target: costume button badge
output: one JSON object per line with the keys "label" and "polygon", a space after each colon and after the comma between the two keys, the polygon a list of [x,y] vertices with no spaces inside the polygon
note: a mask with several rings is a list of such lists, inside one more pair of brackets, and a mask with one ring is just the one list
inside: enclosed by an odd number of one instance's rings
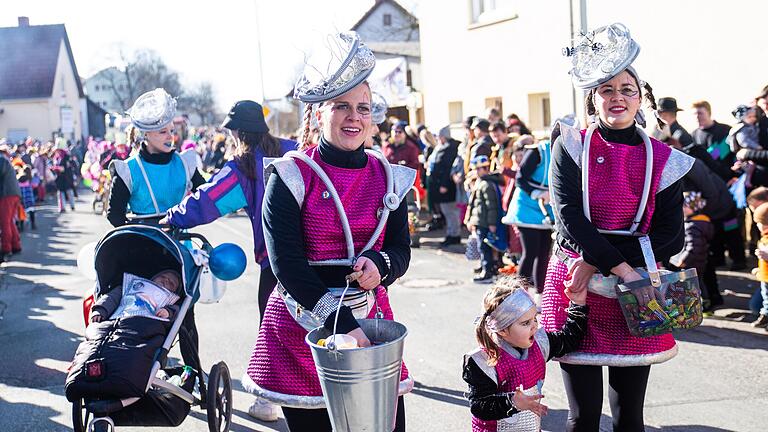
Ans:
{"label": "costume button badge", "polygon": [[598,164],[600,164],[604,163],[605,159],[603,156],[598,156],[596,160]]}
{"label": "costume button badge", "polygon": [[328,199],[330,198],[330,194],[327,190],[322,193],[322,198],[324,199]]}

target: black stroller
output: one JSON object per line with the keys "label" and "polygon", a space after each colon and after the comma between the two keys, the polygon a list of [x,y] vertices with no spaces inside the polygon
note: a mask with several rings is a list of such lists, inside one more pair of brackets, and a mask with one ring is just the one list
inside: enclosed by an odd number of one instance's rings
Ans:
{"label": "black stroller", "polygon": [[[191,406],[199,406],[206,411],[210,432],[226,432],[230,428],[232,412],[232,389],[229,369],[223,361],[213,365],[207,377],[202,371],[195,337],[189,335],[194,329],[194,318],[190,313],[190,308],[198,299],[201,273],[209,270],[203,265],[197,265],[190,249],[183,243],[202,243],[194,246],[207,251],[212,250],[209,242],[199,234],[174,232],[170,234],[156,227],[141,225],[128,225],[111,231],[96,245],[95,264],[97,276],[97,296],[116,286],[121,286],[124,272],[148,279],[161,270],[174,269],[181,275],[183,287],[180,309],[173,321],[166,322],[140,317],[121,318],[110,322],[93,323],[86,330],[86,340],[80,345],[67,380],[66,391],[67,397],[73,404],[73,424],[75,432],[113,432],[116,426],[179,426],[189,413]],[[187,368],[169,366],[167,355],[178,335]],[[131,339],[139,332],[129,326],[132,319],[141,323],[143,332],[153,328],[156,345]],[[113,381],[108,387],[104,381],[89,379],[89,360],[93,367],[94,357],[99,362],[94,369],[103,371]],[[96,332],[109,332],[110,337],[94,342],[91,337]],[[132,376],[122,370],[127,357],[132,361],[130,369]],[[139,363],[133,355],[148,362],[137,369],[134,365]],[[120,361],[108,359],[109,349]],[[163,325],[162,332],[156,330],[158,325]],[[149,353],[140,351],[148,346]],[[120,344],[114,341],[122,337]],[[101,389],[110,389],[102,394]]]}

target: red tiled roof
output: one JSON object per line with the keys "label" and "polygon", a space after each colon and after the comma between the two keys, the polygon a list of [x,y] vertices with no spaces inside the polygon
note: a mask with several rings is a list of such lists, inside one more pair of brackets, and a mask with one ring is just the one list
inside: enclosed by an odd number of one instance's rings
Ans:
{"label": "red tiled roof", "polygon": [[[79,78],[64,24],[48,25],[0,28],[0,99],[45,98],[50,97],[53,89],[59,50],[63,39],[67,54],[73,69],[74,76]],[[81,83],[76,79],[80,98],[84,96]]]}

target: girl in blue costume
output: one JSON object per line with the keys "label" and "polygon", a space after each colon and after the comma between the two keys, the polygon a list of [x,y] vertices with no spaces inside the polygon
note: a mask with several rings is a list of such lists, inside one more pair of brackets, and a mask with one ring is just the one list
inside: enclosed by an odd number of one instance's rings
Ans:
{"label": "girl in blue costume", "polygon": [[116,227],[126,224],[128,220],[127,216],[128,210],[139,218],[154,217],[162,217],[169,208],[181,202],[185,195],[206,182],[196,167],[195,152],[176,153],[171,141],[174,130],[172,121],[176,113],[176,101],[162,89],[158,88],[140,96],[128,112],[137,133],[140,144],[139,152],[124,161],[114,160],[110,163],[112,182],[107,217],[110,223]]}
{"label": "girl in blue costume", "polygon": [[[264,118],[262,106],[254,101],[245,100],[235,103],[221,127],[229,130],[237,145],[237,154],[234,160],[229,162],[206,184],[199,188],[196,193],[185,198],[183,202],[167,211],[167,217],[162,221],[176,227],[188,228],[212,222],[222,216],[245,208],[251,222],[253,233],[255,258],[260,267],[258,297],[260,322],[264,314],[268,298],[277,284],[277,280],[270,267],[265,244],[261,218],[264,189],[264,159],[282,157],[286,152],[297,149],[297,142],[276,138],[269,134],[269,129]],[[263,403],[257,399],[249,409],[249,415],[264,421],[277,420],[277,408],[273,405]]]}

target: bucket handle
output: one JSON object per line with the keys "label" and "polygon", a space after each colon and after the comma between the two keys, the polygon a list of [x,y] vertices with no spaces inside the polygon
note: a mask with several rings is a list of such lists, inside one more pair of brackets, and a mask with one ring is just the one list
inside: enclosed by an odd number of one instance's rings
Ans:
{"label": "bucket handle", "polygon": [[[337,333],[337,325],[341,307],[343,304],[343,299],[350,287],[351,282],[357,278],[354,273],[345,277],[346,285],[339,299],[339,301],[335,315],[333,329],[332,338],[326,346],[330,351],[337,351],[335,341]],[[379,305],[374,292],[374,304],[376,308],[376,312],[375,316],[374,316],[376,320],[383,319],[383,313]]]}

